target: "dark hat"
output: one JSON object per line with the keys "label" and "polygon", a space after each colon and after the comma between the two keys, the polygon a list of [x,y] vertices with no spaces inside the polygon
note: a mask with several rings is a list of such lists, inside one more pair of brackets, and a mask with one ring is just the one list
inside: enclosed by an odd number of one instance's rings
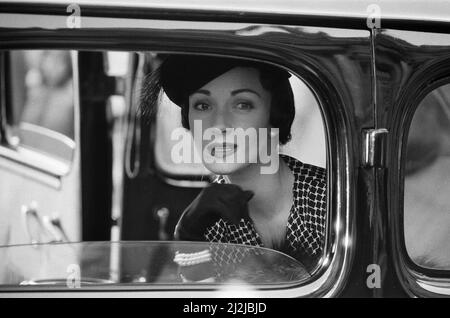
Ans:
{"label": "dark hat", "polygon": [[197,90],[219,76],[236,67],[253,67],[266,72],[270,72],[270,76],[276,80],[277,78],[282,79],[289,78],[290,74],[282,69],[263,63],[233,58],[229,58],[206,56],[178,55],[170,55],[161,64],[159,70],[160,84],[169,99],[177,105],[182,106],[190,95]]}

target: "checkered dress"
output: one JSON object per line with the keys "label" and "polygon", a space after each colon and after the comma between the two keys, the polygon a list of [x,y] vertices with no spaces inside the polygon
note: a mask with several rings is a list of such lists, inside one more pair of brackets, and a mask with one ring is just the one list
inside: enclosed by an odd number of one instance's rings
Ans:
{"label": "checkered dress", "polygon": [[[285,155],[280,155],[294,174],[293,196],[294,200],[288,218],[285,241],[280,251],[293,257],[305,265],[306,269],[311,269],[320,256],[323,249],[326,226],[326,169],[303,163],[296,159]],[[262,241],[251,220],[242,219],[237,226],[221,219],[205,231],[205,239],[210,242],[231,243],[264,247]],[[214,261],[219,267],[239,262],[251,249],[228,248],[230,249],[216,247],[212,252]],[[224,179],[220,177],[214,181],[220,183],[225,183]]]}

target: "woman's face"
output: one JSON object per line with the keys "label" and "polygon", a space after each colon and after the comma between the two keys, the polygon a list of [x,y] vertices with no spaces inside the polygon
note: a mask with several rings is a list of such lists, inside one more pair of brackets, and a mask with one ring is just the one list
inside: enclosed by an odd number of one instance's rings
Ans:
{"label": "woman's face", "polygon": [[[201,152],[203,162],[207,169],[216,174],[231,174],[245,167],[250,164],[259,162],[258,152],[270,143],[270,115],[271,93],[262,87],[259,77],[259,71],[251,67],[236,67],[212,80],[189,96],[189,124],[197,150]],[[198,127],[201,122],[201,129]]]}

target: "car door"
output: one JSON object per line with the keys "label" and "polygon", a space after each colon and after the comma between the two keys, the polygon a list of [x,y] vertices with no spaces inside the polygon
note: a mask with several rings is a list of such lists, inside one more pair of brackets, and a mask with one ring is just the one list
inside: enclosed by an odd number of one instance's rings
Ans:
{"label": "car door", "polygon": [[385,129],[386,137],[383,141],[387,148],[386,165],[378,171],[376,182],[379,187],[380,200],[376,209],[380,222],[387,229],[383,234],[391,263],[386,262],[389,274],[397,276],[405,292],[414,296],[440,296],[449,295],[450,251],[448,245],[450,237],[450,204],[448,200],[449,183],[450,179],[448,174],[450,111],[449,95],[450,69],[450,35],[444,23],[430,23],[424,15],[422,23],[397,23],[387,20],[376,38],[377,116],[377,126],[381,129]]}
{"label": "car door", "polygon": [[[121,227],[122,239],[168,239],[173,231],[173,227],[183,208],[198,193],[203,174],[173,173],[173,167],[164,170],[155,158],[160,154],[157,150],[157,126],[150,122],[135,120],[138,108],[133,103],[134,89],[139,87],[136,75],[147,67],[152,68],[153,53],[176,53],[232,56],[247,59],[254,59],[289,70],[308,89],[317,107],[317,113],[322,124],[325,164],[327,171],[328,188],[326,240],[322,257],[308,282],[297,282],[289,286],[265,286],[257,291],[259,295],[292,296],[373,295],[373,291],[366,283],[366,271],[377,251],[370,249],[381,241],[378,232],[372,232],[374,202],[378,198],[373,194],[375,165],[364,157],[367,141],[363,132],[375,128],[373,89],[373,58],[371,42],[373,38],[363,19],[328,18],[317,14],[307,15],[298,7],[295,15],[287,14],[293,9],[283,4],[270,3],[269,8],[256,13],[243,7],[223,9],[220,5],[208,11],[183,7],[161,10],[152,5],[139,3],[130,6],[112,5],[86,5],[86,16],[81,19],[83,27],[71,29],[66,23],[67,9],[63,3],[35,12],[30,24],[22,23],[29,9],[24,5],[8,9],[2,16],[5,29],[1,49],[35,46],[38,41],[44,47],[78,50],[80,88],[80,137],[82,221],[82,232],[89,227],[90,236],[83,234],[82,239],[108,239],[111,224]],[[111,220],[111,208],[121,206],[112,204],[121,193],[114,191],[114,177],[112,172],[114,147],[110,133],[113,122],[108,119],[107,98],[117,90],[116,83],[102,72],[103,61],[100,50],[130,51],[135,55],[125,91],[129,109],[128,128],[123,153],[125,157],[123,169],[118,172],[124,175],[123,207],[119,218]],[[197,285],[181,288],[181,283],[161,286],[148,284],[143,278],[142,285],[137,286],[141,292],[151,296],[160,295],[164,291],[170,296],[191,295],[191,288],[199,295],[209,295],[214,287]],[[132,256],[141,250],[131,250],[120,257],[125,268],[136,266]],[[138,284],[142,281],[138,277],[130,283]],[[101,269],[110,259],[104,258]],[[152,259],[162,250],[156,249]],[[63,287],[62,293],[72,291]],[[110,257],[115,264],[118,258]],[[240,14],[240,10],[249,14]]]}

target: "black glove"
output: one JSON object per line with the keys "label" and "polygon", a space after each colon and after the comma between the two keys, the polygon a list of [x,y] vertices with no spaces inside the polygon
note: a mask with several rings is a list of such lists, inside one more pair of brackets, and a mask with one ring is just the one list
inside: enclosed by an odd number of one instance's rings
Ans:
{"label": "black glove", "polygon": [[223,219],[228,222],[237,225],[242,218],[249,219],[248,208],[248,202],[255,194],[251,191],[244,191],[239,186],[232,184],[224,184],[212,183],[202,190],[193,202],[186,208],[176,226],[174,236],[176,240],[193,241],[204,241],[204,234],[207,228],[216,223],[219,219]]}

